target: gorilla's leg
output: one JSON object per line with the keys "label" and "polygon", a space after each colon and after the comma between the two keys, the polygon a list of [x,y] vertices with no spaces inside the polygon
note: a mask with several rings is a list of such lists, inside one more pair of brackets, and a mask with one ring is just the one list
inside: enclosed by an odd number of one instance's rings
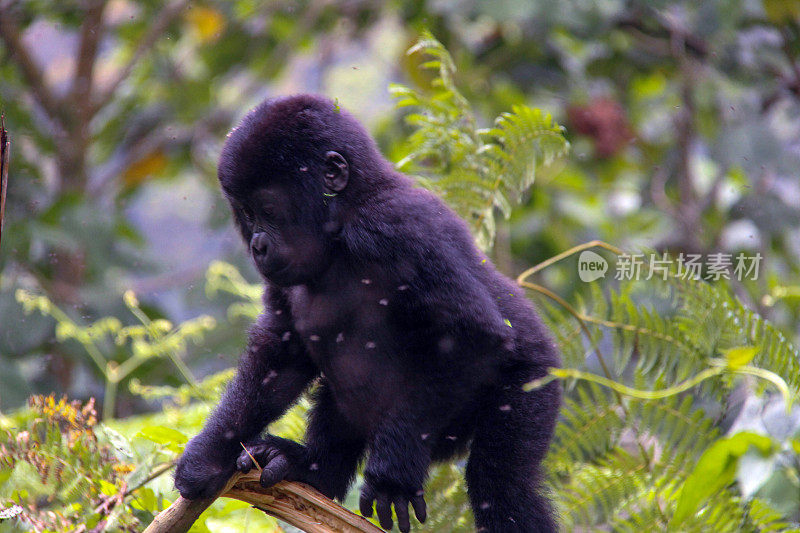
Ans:
{"label": "gorilla's leg", "polygon": [[542,491],[540,463],[546,453],[553,431],[560,395],[559,383],[553,382],[540,389],[529,392],[523,391],[521,387],[529,378],[515,379],[511,385],[489,396],[481,409],[466,469],[468,491],[476,522],[477,531],[483,533],[548,533],[557,531],[553,508]]}

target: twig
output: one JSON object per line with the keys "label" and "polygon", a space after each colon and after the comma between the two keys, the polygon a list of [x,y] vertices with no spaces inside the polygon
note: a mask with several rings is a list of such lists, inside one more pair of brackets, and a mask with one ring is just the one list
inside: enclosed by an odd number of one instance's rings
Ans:
{"label": "twig", "polygon": [[[709,54],[709,44],[700,37],[690,33],[685,29],[678,26],[666,16],[654,9],[650,9],[646,12],[634,9],[629,11],[614,22],[617,27],[627,31],[648,45],[649,50],[665,55],[671,55],[670,41],[677,37],[682,41],[686,50],[698,58],[706,58]],[[648,14],[652,15],[652,19],[647,19]]]}
{"label": "twig", "polygon": [[10,150],[10,142],[4,126],[4,115],[0,115],[0,240],[1,242],[4,217],[5,203],[7,191],[8,173]]}
{"label": "twig", "polygon": [[[260,485],[258,472],[252,471],[247,474],[235,474],[222,491],[221,496],[241,500],[308,533],[384,533],[381,529],[374,525],[365,518],[357,515],[344,508],[307,485],[296,482],[281,482],[267,489]],[[161,512],[143,533],[185,533],[215,498],[200,500],[189,500],[179,497],[170,507]]]}
{"label": "twig", "polygon": [[177,461],[173,460],[162,464],[157,467],[144,479],[135,485],[131,487],[126,488],[123,496],[127,496],[140,488],[168,471],[174,467],[176,462]]}

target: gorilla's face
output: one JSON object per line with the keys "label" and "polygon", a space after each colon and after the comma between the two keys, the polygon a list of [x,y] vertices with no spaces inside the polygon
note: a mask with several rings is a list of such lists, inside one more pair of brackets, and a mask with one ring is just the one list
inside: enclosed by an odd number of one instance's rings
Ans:
{"label": "gorilla's face", "polygon": [[309,282],[326,270],[330,264],[332,236],[328,230],[330,225],[324,223],[324,204],[318,205],[314,202],[301,204],[302,195],[294,194],[285,187],[274,185],[252,191],[247,197],[234,198],[229,196],[235,218],[245,241],[249,243],[249,251],[256,267],[265,279],[279,286],[290,286]]}
{"label": "gorilla's face", "polygon": [[344,155],[358,146],[357,138],[367,137],[355,120],[334,108],[331,102],[313,98],[269,100],[251,111],[229,135],[221,154],[218,176],[223,190],[232,207],[235,220],[257,268],[266,280],[280,286],[306,284],[327,270],[331,263],[335,241],[342,226],[343,198],[353,191],[349,186],[350,162]]}

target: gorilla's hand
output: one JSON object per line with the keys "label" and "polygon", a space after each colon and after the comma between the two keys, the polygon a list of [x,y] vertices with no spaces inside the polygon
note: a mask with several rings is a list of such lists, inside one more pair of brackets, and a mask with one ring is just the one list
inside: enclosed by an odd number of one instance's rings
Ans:
{"label": "gorilla's hand", "polygon": [[184,452],[178,461],[175,473],[175,486],[182,497],[189,499],[204,499],[216,496],[223,488],[235,470],[235,465],[232,457],[227,459],[218,453],[208,452],[217,448],[201,434],[194,438],[188,443]]}
{"label": "gorilla's hand", "polygon": [[373,512],[373,501],[381,527],[387,530],[391,530],[393,524],[392,517],[392,504],[394,506],[397,517],[399,530],[404,533],[408,533],[410,529],[410,521],[408,507],[410,503],[419,522],[424,523],[426,519],[426,504],[424,498],[424,493],[421,486],[415,487],[402,487],[396,481],[372,475],[366,471],[365,481],[360,498],[360,512],[367,517],[371,517]]}
{"label": "gorilla's hand", "polygon": [[305,447],[293,441],[269,435],[264,439],[245,444],[245,448],[239,456],[236,462],[236,468],[240,471],[246,473],[256,466],[253,461],[254,459],[261,468],[260,484],[267,488],[285,479],[296,479],[296,472],[301,469],[301,465],[304,461]]}

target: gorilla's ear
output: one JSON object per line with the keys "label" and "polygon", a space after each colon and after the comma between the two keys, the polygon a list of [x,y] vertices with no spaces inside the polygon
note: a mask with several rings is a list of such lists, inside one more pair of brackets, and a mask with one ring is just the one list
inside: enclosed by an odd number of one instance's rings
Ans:
{"label": "gorilla's ear", "polygon": [[327,188],[334,192],[341,192],[347,186],[349,175],[349,167],[347,162],[342,155],[335,151],[329,151],[326,153],[325,168],[325,174],[324,181]]}

